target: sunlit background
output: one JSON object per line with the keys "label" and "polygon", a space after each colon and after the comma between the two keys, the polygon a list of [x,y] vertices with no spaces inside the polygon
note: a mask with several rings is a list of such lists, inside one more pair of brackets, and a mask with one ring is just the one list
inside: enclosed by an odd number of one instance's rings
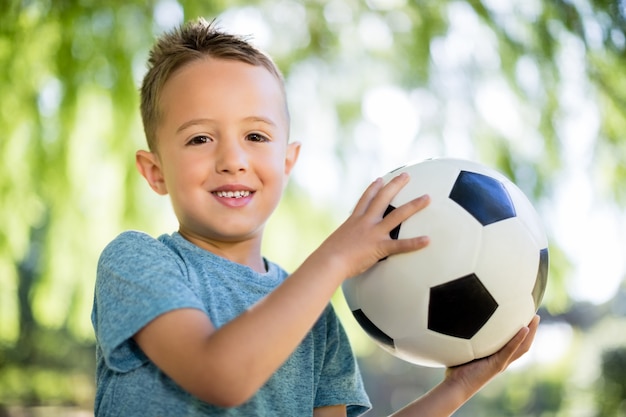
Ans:
{"label": "sunlit background", "polygon": [[[251,37],[251,41],[271,54],[285,74],[293,123],[291,137],[304,145],[287,194],[267,228],[264,254],[292,271],[347,215],[361,192],[372,179],[410,161],[439,156],[470,158],[501,170],[523,189],[541,215],[550,239],[551,266],[539,333],[531,352],[464,406],[457,416],[626,416],[626,1],[622,0],[458,0],[340,0],[186,1],[20,1],[0,2],[0,326],[0,416],[90,416],[94,392],[94,339],[90,318],[96,260],[103,247],[124,229],[142,229],[156,236],[177,229],[167,199],[155,195],[134,170],[134,150],[145,147],[138,109],[138,88],[154,37],[192,17],[217,18],[224,29]],[[373,416],[386,415],[425,392],[440,380],[444,370],[418,367],[397,360],[373,345],[353,320],[340,291],[333,299],[356,350],[374,407]]]}

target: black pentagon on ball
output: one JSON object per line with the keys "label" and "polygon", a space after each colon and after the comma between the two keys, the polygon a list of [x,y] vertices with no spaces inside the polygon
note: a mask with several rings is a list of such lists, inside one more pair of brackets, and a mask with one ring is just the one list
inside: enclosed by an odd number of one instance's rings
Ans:
{"label": "black pentagon on ball", "polygon": [[384,332],[369,319],[361,309],[356,310],[352,311],[353,315],[359,324],[366,333],[375,340],[388,347],[395,350],[395,343],[393,339]]}
{"label": "black pentagon on ball", "polygon": [[471,339],[489,319],[497,309],[499,305],[475,274],[468,275],[430,288],[428,320],[428,329],[442,334],[465,339]]}
{"label": "black pentagon on ball", "polygon": [[[397,240],[399,235],[401,224],[400,224],[390,231],[389,235],[391,239]],[[383,219],[385,217],[394,210],[397,208],[392,205],[388,205],[388,206],[383,215]]]}
{"label": "black pentagon on ball", "polygon": [[474,217],[484,226],[516,216],[515,208],[507,190],[501,182],[489,176],[473,172],[465,171],[461,171],[456,180],[450,193],[449,198],[456,202]]}
{"label": "black pentagon on ball", "polygon": [[[389,234],[390,238],[394,240],[397,240],[399,236],[401,225],[402,224],[398,224],[395,228],[390,231]],[[388,205],[383,215],[383,219],[385,217],[394,210],[397,208],[392,205]],[[378,263],[379,262],[387,259],[387,257],[383,258],[379,259]]]}

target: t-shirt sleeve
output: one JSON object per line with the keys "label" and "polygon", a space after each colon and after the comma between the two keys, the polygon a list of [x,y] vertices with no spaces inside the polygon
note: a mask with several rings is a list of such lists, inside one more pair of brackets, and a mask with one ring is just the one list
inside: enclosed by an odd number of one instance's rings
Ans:
{"label": "t-shirt sleeve", "polygon": [[348,417],[360,416],[372,407],[364,388],[362,379],[356,359],[353,354],[350,344],[344,329],[334,311],[333,306],[329,305],[325,313],[326,331],[326,339],[323,365],[315,400],[316,407],[341,404],[346,404]]}
{"label": "t-shirt sleeve", "polygon": [[186,308],[195,308],[205,311],[201,301],[191,288],[182,263],[166,245],[148,235],[138,232],[125,232],[119,236],[105,248],[99,260],[97,271],[92,319],[98,346],[108,367],[119,372],[127,372],[140,366],[148,360],[132,338],[141,328],[160,315],[175,309]]}

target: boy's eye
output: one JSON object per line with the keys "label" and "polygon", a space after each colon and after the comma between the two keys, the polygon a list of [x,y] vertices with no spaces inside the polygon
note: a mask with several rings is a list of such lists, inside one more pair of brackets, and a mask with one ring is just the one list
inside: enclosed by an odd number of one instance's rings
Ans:
{"label": "boy's eye", "polygon": [[249,140],[253,142],[266,142],[270,140],[265,136],[257,133],[252,133],[247,136],[248,140]]}
{"label": "boy's eye", "polygon": [[190,141],[189,139],[188,145],[198,145],[206,143],[211,141],[211,140],[208,136],[202,135],[201,135],[193,137]]}

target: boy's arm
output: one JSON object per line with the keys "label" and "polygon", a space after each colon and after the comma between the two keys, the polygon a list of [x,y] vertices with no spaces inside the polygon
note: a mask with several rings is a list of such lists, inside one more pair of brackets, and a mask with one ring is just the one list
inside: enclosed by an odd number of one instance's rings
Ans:
{"label": "boy's arm", "polygon": [[328,406],[316,408],[313,411],[313,417],[346,417],[347,413],[346,405],[336,405],[334,406]]}
{"label": "boy's arm", "polygon": [[216,330],[206,315],[199,310],[187,309],[173,310],[154,319],[134,336],[135,341],[153,362],[184,389],[201,399],[220,406],[236,406],[248,400],[282,364],[296,348],[319,317],[335,292],[344,280],[364,271],[385,256],[420,249],[428,243],[426,238],[394,240],[389,237],[389,231],[428,204],[428,197],[418,198],[398,208],[383,218],[383,214],[392,198],[408,181],[408,175],[400,175],[385,185],[380,179],[371,184],[360,199],[351,215],[296,271],[271,293],[240,316]]}
{"label": "boy's arm", "polygon": [[445,379],[430,391],[405,407],[392,415],[392,417],[415,417],[419,416],[440,417],[446,417],[451,415],[466,402],[494,377],[505,370],[510,364],[528,351],[534,339],[539,322],[539,316],[535,316],[528,327],[523,328],[499,351],[491,356],[456,367],[447,369]]}

